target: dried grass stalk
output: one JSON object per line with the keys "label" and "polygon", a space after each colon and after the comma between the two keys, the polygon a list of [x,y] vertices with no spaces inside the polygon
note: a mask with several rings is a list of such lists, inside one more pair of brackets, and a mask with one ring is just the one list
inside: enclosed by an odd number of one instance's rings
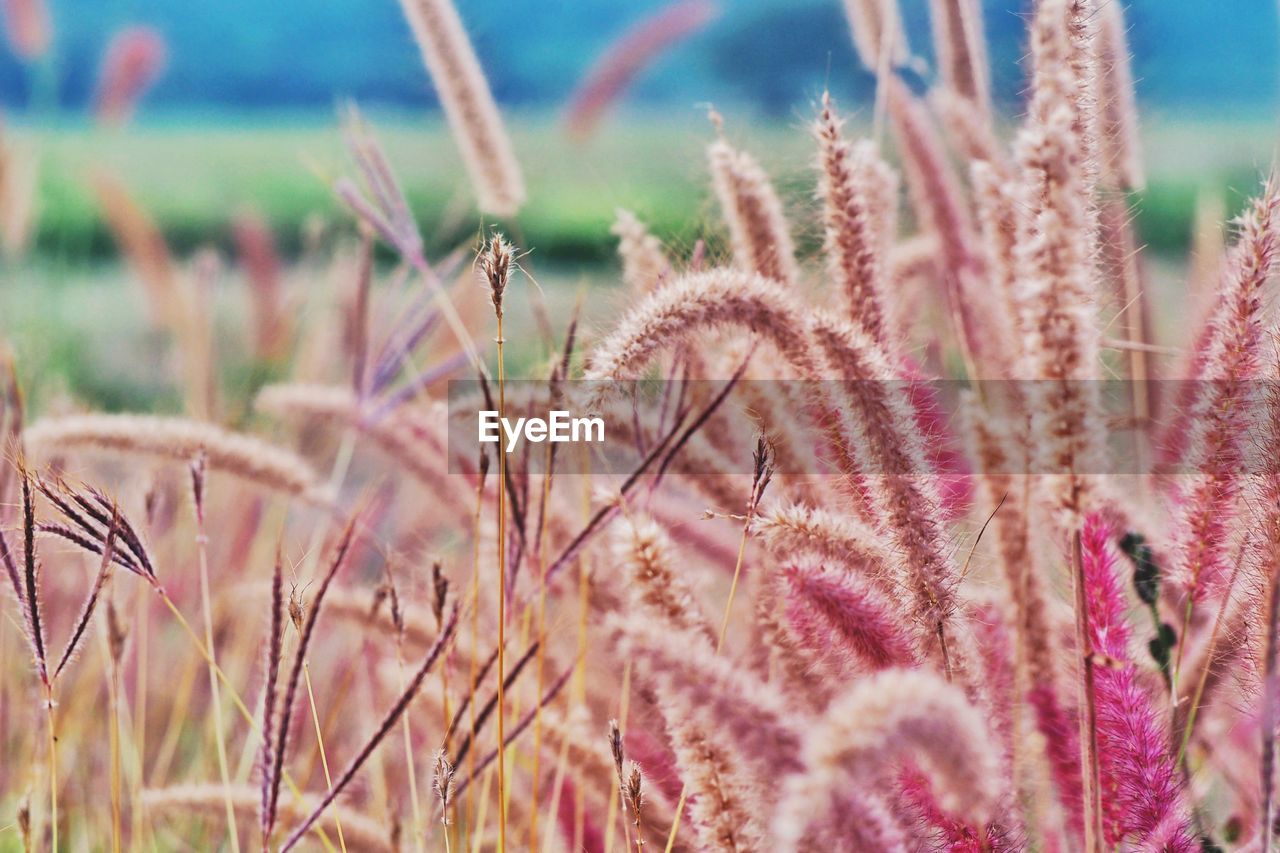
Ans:
{"label": "dried grass stalk", "polygon": [[[180,785],[157,789],[146,789],[140,792],[139,802],[151,815],[175,817],[185,815],[214,819],[222,818],[227,801],[231,803],[239,819],[250,822],[254,819],[258,806],[259,794],[250,786],[235,786],[228,791],[216,785]],[[348,850],[374,853],[392,853],[397,848],[392,844],[390,829],[368,815],[343,806],[332,805],[325,814],[320,824],[326,832],[334,832],[340,820]],[[280,809],[283,817],[290,820],[299,820],[319,804],[319,797],[305,794],[302,801],[290,800],[281,803]]]}
{"label": "dried grass stalk", "polygon": [[623,280],[634,295],[641,296],[647,294],[658,287],[671,272],[671,264],[659,239],[650,233],[646,226],[630,211],[620,208],[615,211],[615,220],[610,232],[619,238],[618,252],[623,265]]}
{"label": "dried grass stalk", "polygon": [[328,504],[328,498],[308,464],[293,453],[251,436],[226,430],[212,424],[182,418],[129,414],[94,414],[42,420],[26,430],[25,437],[30,452],[35,455],[82,449],[119,452],[151,456],[187,463],[204,450],[210,468],[224,472],[267,489],[284,493],[317,504]]}
{"label": "dried grass stalk", "polygon": [[764,171],[749,153],[735,149],[720,137],[707,149],[713,184],[720,206],[729,226],[735,264],[742,269],[793,287],[799,282],[799,273],[790,231],[778,196]]}
{"label": "dried grass stalk", "polygon": [[822,720],[810,729],[801,752],[806,770],[787,779],[773,828],[781,850],[796,850],[811,826],[829,816],[822,809],[833,792],[848,789],[858,790],[889,771],[899,760],[910,758],[927,767],[934,782],[934,791],[942,808],[977,826],[985,826],[995,813],[1003,785],[998,754],[981,715],[960,690],[932,674],[902,670],[888,670],[858,684],[833,703]]}
{"label": "dried grass stalk", "polygon": [[525,200],[525,186],[518,161],[485,77],[457,11],[450,0],[401,0],[401,5],[419,46],[476,192],[481,211],[504,217],[514,216]]}
{"label": "dried grass stalk", "polygon": [[819,145],[819,195],[823,203],[824,247],[829,278],[846,298],[852,318],[885,348],[896,348],[901,344],[892,333],[899,325],[888,315],[894,304],[888,289],[888,262],[896,225],[898,186],[897,177],[879,156],[873,143],[866,141],[854,145],[844,140],[841,133],[842,122],[833,109],[829,95],[824,93],[822,109],[814,129]]}
{"label": "dried grass stalk", "polygon": [[865,68],[877,73],[883,62],[893,65],[900,64],[906,60],[909,54],[905,30],[900,19],[897,0],[845,0],[846,13],[850,23],[854,45]]}
{"label": "dried grass stalk", "polygon": [[943,85],[968,101],[972,109],[989,121],[990,115],[990,90],[988,64],[980,0],[932,0],[930,5],[935,51]]}

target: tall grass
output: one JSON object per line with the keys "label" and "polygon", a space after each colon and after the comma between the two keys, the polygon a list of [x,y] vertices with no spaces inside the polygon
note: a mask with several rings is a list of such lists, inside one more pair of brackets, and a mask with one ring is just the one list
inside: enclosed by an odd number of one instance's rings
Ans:
{"label": "tall grass", "polygon": [[[355,220],[289,266],[252,217],[238,220],[241,262],[253,287],[244,328],[218,328],[209,305],[210,263],[178,256],[118,179],[99,175],[96,190],[147,305],[182,414],[94,412],[45,392],[32,413],[6,359],[1,398],[0,555],[7,579],[0,659],[0,831],[32,849],[198,849],[720,851],[1270,850],[1274,848],[1280,515],[1280,331],[1273,312],[1280,190],[1271,178],[1238,220],[1229,246],[1203,234],[1195,267],[1207,304],[1170,328],[1154,326],[1126,194],[1144,183],[1122,9],[1092,0],[1038,0],[1029,19],[1029,108],[1013,128],[993,114],[978,2],[931,3],[937,68],[922,96],[902,68],[920,68],[893,0],[848,0],[856,50],[877,77],[880,122],[870,138],[852,138],[829,96],[814,105],[808,222],[798,222],[793,197],[714,115],[703,192],[720,209],[727,250],[667,245],[633,212],[618,210],[619,291],[582,297],[589,322],[539,290],[532,259],[496,233],[435,257],[375,134],[351,110],[345,130],[355,173],[333,180],[336,203]],[[403,0],[480,201],[517,236],[524,180],[460,18],[448,0]],[[476,408],[520,418],[557,407],[601,414],[622,454],[472,443]],[[623,59],[636,64],[710,14],[696,2],[648,23]],[[622,65],[588,87],[573,124],[590,124],[630,73]],[[12,2],[13,42],[37,53],[42,5]],[[220,369],[236,347],[257,359],[253,400]],[[1108,408],[1103,378],[1126,378],[1121,415]],[[622,392],[657,386],[658,402],[636,404]],[[1119,424],[1134,436],[1133,459],[1112,442]],[[941,379],[967,385],[954,406]],[[375,240],[399,261],[375,264]]]}

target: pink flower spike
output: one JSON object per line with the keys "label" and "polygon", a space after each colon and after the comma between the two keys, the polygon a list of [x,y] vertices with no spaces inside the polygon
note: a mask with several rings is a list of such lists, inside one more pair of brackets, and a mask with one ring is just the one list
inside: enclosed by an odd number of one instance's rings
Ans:
{"label": "pink flower spike", "polygon": [[123,29],[113,37],[106,52],[100,73],[95,112],[99,121],[109,125],[119,125],[129,122],[141,98],[161,74],[167,60],[167,48],[164,38],[152,28],[139,26]]}
{"label": "pink flower spike", "polygon": [[1129,653],[1130,629],[1126,616],[1128,605],[1116,565],[1116,557],[1111,542],[1112,532],[1097,513],[1086,516],[1082,537],[1083,569],[1087,607],[1089,641],[1095,655],[1109,662],[1094,669],[1094,700],[1097,716],[1097,740],[1105,842],[1112,847],[1124,841],[1137,841],[1143,848],[1159,832],[1162,851],[1191,851],[1197,849],[1186,812],[1181,780],[1174,763],[1166,731]]}

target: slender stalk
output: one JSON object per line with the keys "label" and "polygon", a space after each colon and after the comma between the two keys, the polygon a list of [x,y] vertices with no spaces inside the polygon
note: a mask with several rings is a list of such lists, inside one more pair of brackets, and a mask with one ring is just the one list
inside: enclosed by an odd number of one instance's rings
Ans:
{"label": "slender stalk", "polygon": [[[618,765],[618,785],[611,786],[611,790],[607,808],[605,853],[612,853],[616,834],[616,824],[620,816],[618,812],[620,803],[622,776],[621,764]],[[628,660],[624,667],[619,712],[617,723],[620,732],[626,731],[631,685],[632,662]],[[621,814],[624,837],[624,850],[630,851],[631,839],[625,813]]]}
{"label": "slender stalk", "polygon": [[236,853],[240,850],[237,823],[231,793],[220,688],[216,672],[216,654],[213,633],[213,624],[208,575],[207,537],[205,533],[202,508],[197,508],[197,544],[200,579],[201,605],[204,624],[204,642],[208,652],[208,673],[219,774],[223,790],[226,817],[231,849]]}
{"label": "slender stalk", "polygon": [[[477,703],[475,695],[477,688],[479,633],[480,527],[484,502],[485,473],[488,463],[488,455],[481,457],[481,472],[477,488],[476,503],[473,521],[472,573],[470,594],[471,620],[471,647],[468,697],[470,736],[474,741],[477,731]],[[464,803],[466,818],[463,834],[463,848],[469,850],[471,832],[476,820],[476,800],[469,788]],[[468,757],[468,778],[474,777],[475,757],[474,751]]]}
{"label": "slender stalk", "polygon": [[[539,516],[539,528],[535,534],[538,545],[538,590],[536,630],[539,643],[536,659],[536,671],[537,693],[541,696],[544,686],[546,611],[546,539],[545,535],[546,507],[550,495],[551,471],[554,444],[547,442],[546,467],[542,481],[541,510]],[[542,735],[541,717],[543,704],[539,703],[535,709],[530,799],[529,851],[537,850],[538,838],[539,788]]]}
{"label": "slender stalk", "polygon": [[[1188,709],[1175,764],[1176,768],[1183,766],[1198,713],[1208,681],[1209,675],[1213,668],[1212,663],[1226,618],[1226,612],[1234,591],[1236,580],[1240,572],[1241,560],[1237,559],[1227,585],[1226,591],[1214,622],[1214,626],[1205,653],[1206,664],[1202,670]],[[1269,604],[1269,621],[1267,625],[1267,641],[1269,645],[1274,642],[1273,631],[1275,604]],[[1273,588],[1270,596],[1273,602],[1277,593]],[[1274,658],[1274,649],[1269,648],[1269,652]],[[1176,702],[1179,694],[1175,692],[1174,697]],[[1264,707],[1268,698],[1264,696]]]}
{"label": "slender stalk", "polygon": [[1183,658],[1183,653],[1186,646],[1189,633],[1194,615],[1194,596],[1188,593],[1186,606],[1183,616],[1182,630],[1177,640],[1177,651],[1171,677],[1171,689],[1173,700],[1176,706],[1179,696],[1180,674]]}
{"label": "slender stalk", "polygon": [[[506,502],[504,485],[506,480],[507,456],[505,443],[501,443],[499,455],[497,541],[498,553],[498,612],[497,715],[496,724],[498,748],[500,753],[497,763],[497,778],[499,809],[499,830],[498,853],[505,853],[506,848],[505,699],[504,690],[505,668],[506,533]],[[505,381],[503,316],[500,310],[497,317],[497,363],[499,403],[499,419],[505,418]]]}
{"label": "slender stalk", "polygon": [[[309,663],[303,662],[303,675],[317,740],[317,745],[326,782],[327,791],[332,791],[333,785],[320,721],[315,700],[309,668]],[[339,812],[335,808],[333,816],[340,847],[343,853],[347,850]]]}
{"label": "slender stalk", "polygon": [[[422,851],[425,832],[419,798],[417,775],[411,736],[410,715],[407,709],[401,720],[404,753],[408,778],[415,840],[414,848]],[[403,692],[405,685],[404,662],[402,644],[398,636],[397,644],[398,687]]]}
{"label": "slender stalk", "polygon": [[120,685],[119,667],[115,661],[111,661],[108,676],[110,772],[110,789],[112,824],[112,853],[119,853],[122,849],[122,784],[119,705]]}
{"label": "slender stalk", "polygon": [[1077,529],[1073,534],[1071,548],[1072,572],[1075,588],[1076,636],[1081,676],[1081,711],[1079,715],[1083,796],[1085,805],[1084,844],[1087,853],[1102,853],[1100,782],[1097,743],[1097,716],[1094,685],[1094,653],[1089,636],[1088,601],[1085,586],[1081,532]]}
{"label": "slender stalk", "polygon": [[[233,703],[245,721],[256,734],[262,736],[262,729],[255,716],[249,709],[223,670],[216,663],[205,647],[200,637],[167,593],[160,587],[155,588],[177,623],[182,627],[205,662],[212,667],[217,677],[226,689]],[[286,770],[281,777],[300,806],[305,803],[302,791]],[[335,848],[322,827],[314,826],[312,830],[318,834],[324,846],[329,853],[335,853]]]}
{"label": "slender stalk", "polygon": [[49,786],[51,817],[51,850],[57,853],[59,848],[58,841],[59,837],[58,778],[57,763],[55,709],[56,705],[53,695],[52,685],[46,685],[46,697],[48,749]]}
{"label": "slender stalk", "polygon": [[739,581],[747,544],[750,524],[754,512],[748,514],[742,529],[732,581],[718,635],[716,648],[717,654],[721,650],[726,635],[736,591]]}

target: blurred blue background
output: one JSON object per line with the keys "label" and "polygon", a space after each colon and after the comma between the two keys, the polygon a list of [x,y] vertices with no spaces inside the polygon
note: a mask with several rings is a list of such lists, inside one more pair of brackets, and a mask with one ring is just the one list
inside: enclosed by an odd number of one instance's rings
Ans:
{"label": "blurred blue background", "polygon": [[[169,43],[169,67],[148,98],[147,117],[204,112],[278,115],[331,110],[337,100],[351,96],[370,106],[418,108],[434,100],[397,0],[215,0],[206,4],[179,0],[50,0],[56,40],[50,61],[30,69],[0,48],[0,103],[11,112],[37,105],[74,110],[90,100],[106,40],[120,26],[138,22],[155,27]],[[710,27],[665,56],[643,74],[627,98],[631,106],[681,106],[708,101],[749,107],[789,118],[829,81],[833,90],[848,97],[866,96],[871,83],[855,62],[840,0],[719,0],[720,15]],[[1272,0],[1133,0],[1126,6],[1139,93],[1148,110],[1256,114],[1273,109],[1277,101],[1277,4]],[[666,0],[457,0],[500,102],[533,110],[560,104],[607,44]],[[999,102],[1015,110],[1021,89],[1028,0],[984,0],[985,16]],[[927,0],[903,0],[913,50],[929,57]]]}

